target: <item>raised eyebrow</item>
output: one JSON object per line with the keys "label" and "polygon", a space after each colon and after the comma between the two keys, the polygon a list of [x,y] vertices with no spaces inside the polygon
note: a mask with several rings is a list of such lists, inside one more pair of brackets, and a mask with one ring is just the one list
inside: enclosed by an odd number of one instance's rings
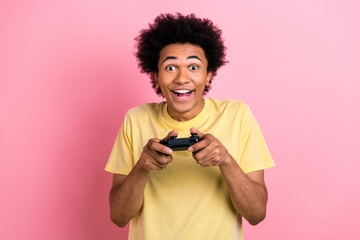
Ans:
{"label": "raised eyebrow", "polygon": [[171,59],[172,59],[176,60],[177,58],[173,56],[168,56],[161,62],[163,63],[168,60]]}
{"label": "raised eyebrow", "polygon": [[187,57],[187,59],[194,59],[192,58],[198,59],[201,63],[202,61],[199,57],[195,55],[190,55],[192,56]]}
{"label": "raised eyebrow", "polygon": [[[162,64],[166,61],[171,59],[176,60],[178,59],[174,56],[167,56],[162,62]],[[199,57],[195,55],[190,55],[192,56],[187,57],[187,59],[198,59],[201,63],[202,61]]]}

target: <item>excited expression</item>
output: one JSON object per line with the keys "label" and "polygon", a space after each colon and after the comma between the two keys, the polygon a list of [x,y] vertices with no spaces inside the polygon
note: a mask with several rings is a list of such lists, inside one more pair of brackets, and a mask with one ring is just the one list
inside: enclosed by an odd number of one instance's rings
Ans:
{"label": "excited expression", "polygon": [[163,95],[166,99],[168,108],[167,111],[172,118],[178,121],[186,121],[192,119],[200,113],[204,106],[203,94],[205,86],[208,86],[213,73],[207,70],[208,63],[203,50],[200,46],[187,43],[183,44],[179,43],[175,43],[166,46],[160,51],[158,65],[158,72],[151,74],[154,80],[157,88],[160,88]]}

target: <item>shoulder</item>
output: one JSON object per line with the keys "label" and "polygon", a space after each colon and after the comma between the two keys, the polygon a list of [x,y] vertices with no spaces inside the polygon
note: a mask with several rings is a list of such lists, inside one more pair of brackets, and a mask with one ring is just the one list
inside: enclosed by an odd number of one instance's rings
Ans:
{"label": "shoulder", "polygon": [[162,103],[148,103],[137,106],[129,109],[126,114],[126,117],[132,119],[134,118],[137,119],[145,117],[154,116],[158,115],[161,110],[162,106],[163,106],[164,102],[160,102]]}

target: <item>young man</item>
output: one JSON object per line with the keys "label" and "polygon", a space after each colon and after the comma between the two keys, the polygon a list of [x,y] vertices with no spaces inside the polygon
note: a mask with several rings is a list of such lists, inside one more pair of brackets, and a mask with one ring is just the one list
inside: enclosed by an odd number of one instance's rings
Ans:
{"label": "young man", "polygon": [[[117,226],[124,227],[131,219],[129,239],[167,240],[172,239],[242,239],[242,216],[253,226],[262,221],[266,216],[267,193],[264,178],[264,169],[274,165],[258,125],[248,106],[241,101],[204,99],[204,94],[208,91],[218,68],[225,64],[225,49],[220,31],[209,19],[200,19],[193,16],[164,14],[157,17],[148,29],[142,30],[137,40],[139,67],[151,76],[153,86],[158,94],[165,98],[166,102],[146,104],[130,109],[126,115],[105,169],[114,174],[110,198],[111,219]],[[183,151],[174,151],[160,143],[160,139],[168,139],[175,135],[181,138],[189,137],[191,133],[196,133],[202,140]]]}

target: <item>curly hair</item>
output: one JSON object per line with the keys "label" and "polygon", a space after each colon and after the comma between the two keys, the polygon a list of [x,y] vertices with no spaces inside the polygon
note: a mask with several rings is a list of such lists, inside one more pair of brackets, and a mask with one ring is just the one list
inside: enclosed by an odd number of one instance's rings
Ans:
{"label": "curly hair", "polygon": [[[162,14],[156,17],[153,24],[149,24],[149,28],[141,30],[139,36],[135,38],[137,45],[137,51],[135,54],[138,60],[138,65],[142,72],[149,74],[152,80],[152,85],[158,95],[163,96],[159,87],[157,90],[155,83],[151,76],[151,72],[158,72],[158,60],[161,49],[170,44],[177,43],[189,43],[200,46],[204,51],[208,64],[207,70],[212,72],[212,78],[216,75],[218,68],[219,68],[228,62],[225,59],[225,48],[223,39],[221,37],[222,30],[215,26],[211,20],[198,18],[193,14],[185,16],[179,13],[174,15],[170,14]],[[210,85],[205,87],[204,94],[209,91]]]}

